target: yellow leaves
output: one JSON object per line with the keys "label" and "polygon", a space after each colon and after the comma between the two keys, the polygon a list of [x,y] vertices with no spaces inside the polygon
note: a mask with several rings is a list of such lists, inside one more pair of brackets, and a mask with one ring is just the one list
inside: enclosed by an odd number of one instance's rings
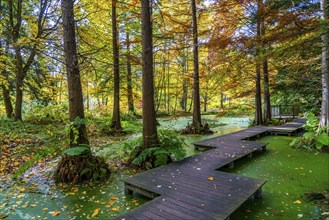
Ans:
{"label": "yellow leaves", "polygon": [[92,216],[92,217],[96,217],[99,213],[99,208],[96,208],[93,213]]}
{"label": "yellow leaves", "polygon": [[37,206],[37,204],[30,204],[29,206],[33,208]]}
{"label": "yellow leaves", "polygon": [[297,204],[301,204],[302,202],[299,200],[297,200],[293,203]]}
{"label": "yellow leaves", "polygon": [[117,211],[121,208],[118,206],[114,207],[110,210],[115,211]]}
{"label": "yellow leaves", "polygon": [[57,216],[62,213],[59,211],[54,211],[52,212],[48,212],[53,216]]}
{"label": "yellow leaves", "polygon": [[21,192],[25,191],[25,189],[26,188],[22,187],[18,190]]}
{"label": "yellow leaves", "polygon": [[44,208],[42,209],[44,212],[48,211],[48,208]]}
{"label": "yellow leaves", "polygon": [[214,179],[215,178],[211,176],[209,177],[208,178],[209,181],[213,181]]}

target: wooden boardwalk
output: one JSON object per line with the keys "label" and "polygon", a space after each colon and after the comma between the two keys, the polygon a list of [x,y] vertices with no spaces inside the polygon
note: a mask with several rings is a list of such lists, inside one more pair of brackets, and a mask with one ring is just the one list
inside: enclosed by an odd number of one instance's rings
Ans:
{"label": "wooden boardwalk", "polygon": [[296,121],[293,123],[283,125],[275,128],[260,126],[194,143],[197,149],[204,148],[209,150],[199,154],[189,157],[184,160],[150,170],[124,178],[126,193],[136,192],[153,199],[145,204],[116,218],[119,219],[168,219],[172,220],[179,219],[228,219],[231,214],[250,197],[261,198],[261,188],[266,181],[218,171],[216,170],[225,166],[233,167],[235,161],[245,156],[252,157],[252,153],[256,151],[262,151],[266,149],[266,144],[248,140],[270,133],[276,132],[283,133],[289,130],[289,132],[302,126],[303,121]]}

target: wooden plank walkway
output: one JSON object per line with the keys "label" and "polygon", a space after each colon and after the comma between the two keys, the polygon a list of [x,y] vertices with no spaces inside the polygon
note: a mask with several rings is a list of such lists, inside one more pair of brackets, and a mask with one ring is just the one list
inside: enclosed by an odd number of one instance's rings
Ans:
{"label": "wooden plank walkway", "polygon": [[126,194],[135,192],[154,199],[145,204],[116,218],[119,219],[194,219],[228,219],[231,214],[249,198],[253,195],[256,199],[261,197],[261,188],[266,181],[218,171],[216,170],[225,166],[233,167],[235,161],[245,156],[252,157],[252,153],[256,151],[266,150],[266,144],[249,140],[268,133],[291,129],[299,128],[303,123],[302,121],[295,121],[295,122],[274,128],[261,126],[258,126],[233,133],[217,137],[194,143],[197,149],[204,148],[209,150],[204,152],[187,158],[179,162],[173,163],[124,178]]}

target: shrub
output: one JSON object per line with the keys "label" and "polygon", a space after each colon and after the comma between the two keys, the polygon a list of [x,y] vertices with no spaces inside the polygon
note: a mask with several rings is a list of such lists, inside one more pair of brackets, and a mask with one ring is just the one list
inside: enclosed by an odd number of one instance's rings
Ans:
{"label": "shrub", "polygon": [[171,162],[180,160],[184,158],[186,154],[186,150],[184,148],[185,143],[183,139],[179,137],[177,133],[173,131],[169,130],[159,130],[158,134],[159,138],[159,146],[144,149],[141,142],[138,147],[137,146],[131,155],[132,163],[140,166],[144,168],[148,169],[160,166],[167,164]]}
{"label": "shrub", "polygon": [[290,146],[295,148],[298,149],[304,149],[309,151],[320,150],[324,147],[329,145],[329,135],[326,133],[327,127],[325,127],[319,128],[319,121],[317,117],[311,112],[305,114],[305,115],[307,119],[306,123],[303,127],[306,131],[302,137],[299,137],[293,140],[290,144]]}
{"label": "shrub", "polygon": [[25,121],[28,122],[35,124],[48,124],[56,122],[60,122],[60,123],[68,120],[68,106],[66,105],[49,105],[47,106],[37,106],[35,107],[30,111],[25,114]]}

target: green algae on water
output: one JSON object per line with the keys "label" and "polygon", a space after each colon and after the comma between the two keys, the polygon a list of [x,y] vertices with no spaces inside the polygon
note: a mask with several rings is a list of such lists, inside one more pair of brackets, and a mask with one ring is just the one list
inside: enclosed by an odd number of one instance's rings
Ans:
{"label": "green algae on water", "polygon": [[319,153],[299,151],[291,148],[289,144],[293,139],[293,137],[279,136],[268,136],[257,140],[262,142],[269,143],[266,152],[257,154],[253,159],[243,159],[235,164],[237,165],[232,171],[224,170],[259,179],[267,180],[267,182],[263,187],[263,199],[250,199],[245,203],[231,216],[233,220],[248,219],[325,219],[329,216],[321,216],[322,213],[329,211],[329,207],[320,206],[304,199],[303,194],[310,192],[323,192],[329,190],[329,154],[325,153]]}

